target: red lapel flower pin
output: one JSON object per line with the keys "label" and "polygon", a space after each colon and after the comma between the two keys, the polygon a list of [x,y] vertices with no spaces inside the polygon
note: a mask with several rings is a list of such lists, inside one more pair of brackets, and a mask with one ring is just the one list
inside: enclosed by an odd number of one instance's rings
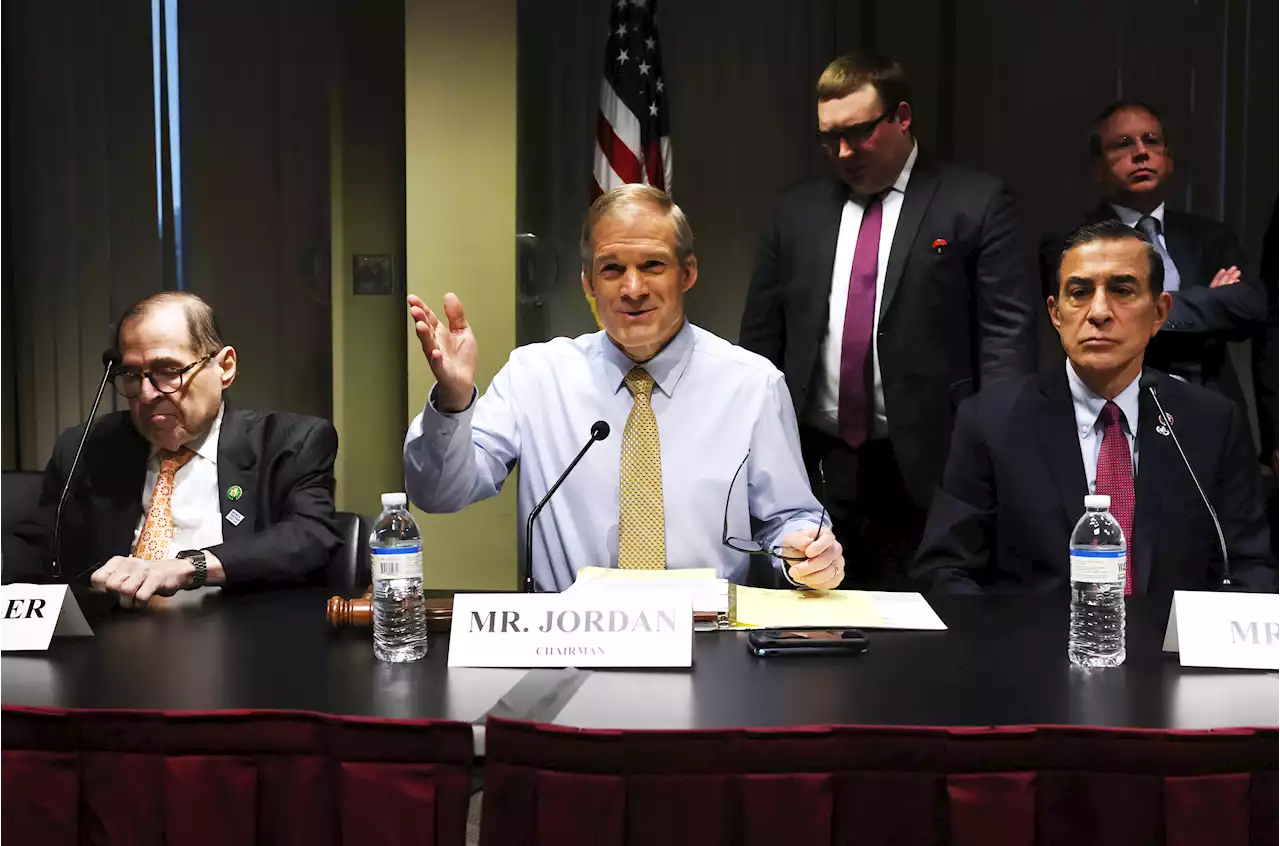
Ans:
{"label": "red lapel flower pin", "polygon": [[940,254],[944,248],[948,247],[948,242],[944,239],[939,238],[934,240],[932,244],[932,248],[935,252]]}

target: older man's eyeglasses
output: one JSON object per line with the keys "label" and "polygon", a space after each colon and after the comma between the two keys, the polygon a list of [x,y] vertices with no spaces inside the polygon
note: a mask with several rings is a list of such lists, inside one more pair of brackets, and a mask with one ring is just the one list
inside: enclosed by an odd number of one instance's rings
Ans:
{"label": "older man's eyeglasses", "polygon": [[873,120],[845,127],[817,133],[818,142],[825,148],[832,153],[840,151],[840,142],[842,138],[850,148],[856,148],[866,143],[874,133],[879,124],[895,114],[897,110],[896,106],[889,109]]}
{"label": "older man's eyeglasses", "polygon": [[218,352],[213,352],[183,367],[177,368],[158,368],[146,371],[139,371],[121,368],[115,370],[110,379],[117,393],[128,399],[136,398],[141,394],[143,378],[150,382],[157,392],[164,394],[171,394],[180,390],[188,374],[196,371],[215,356]]}
{"label": "older man's eyeglasses", "polygon": [[[734,487],[737,479],[750,456],[749,450],[733,476],[725,504],[722,535],[722,544],[736,551],[751,555],[769,556],[791,563],[803,562],[808,560],[805,555],[784,554],[785,547],[777,546],[767,549],[755,540],[730,537],[728,533],[728,513]],[[823,504],[818,526],[824,526],[826,522],[825,497],[825,481],[821,461],[818,466],[819,491],[818,495]]]}

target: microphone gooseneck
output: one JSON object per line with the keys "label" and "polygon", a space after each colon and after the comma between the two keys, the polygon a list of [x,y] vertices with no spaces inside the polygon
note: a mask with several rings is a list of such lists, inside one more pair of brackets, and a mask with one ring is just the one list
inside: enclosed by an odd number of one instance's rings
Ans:
{"label": "microphone gooseneck", "polygon": [[122,357],[118,349],[109,348],[102,353],[103,378],[97,392],[73,459],[56,508],[52,547],[53,559],[52,574],[55,581],[61,577],[61,524],[65,503],[71,490],[78,465],[103,396],[114,369],[121,363]]}
{"label": "microphone gooseneck", "polygon": [[1204,491],[1178,439],[1170,417],[1164,412],[1155,389],[1155,378],[1145,373],[1141,380],[1141,386],[1147,390],[1155,403],[1159,416],[1159,424],[1165,427],[1171,437],[1198,492],[1212,520],[1217,536],[1223,561],[1222,580],[1220,587],[1229,588],[1234,585],[1231,574],[1227,548],[1219,519],[1214,508]]}
{"label": "microphone gooseneck", "polygon": [[534,591],[533,574],[532,532],[535,521],[547,503],[584,456],[593,444],[608,437],[611,429],[606,421],[600,420],[591,425],[590,438],[565,470],[531,512],[527,521],[525,541],[525,556],[522,589],[526,594]]}

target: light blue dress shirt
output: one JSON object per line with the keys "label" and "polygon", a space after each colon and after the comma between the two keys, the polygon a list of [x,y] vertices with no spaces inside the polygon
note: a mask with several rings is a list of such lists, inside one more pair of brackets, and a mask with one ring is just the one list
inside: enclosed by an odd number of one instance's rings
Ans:
{"label": "light blue dress shirt", "polygon": [[[1068,359],[1065,364],[1076,420],[1076,430],[1079,437],[1088,490],[1090,494],[1096,493],[1096,477],[1097,465],[1105,429],[1105,425],[1099,418],[1107,400],[1093,392],[1081,379]],[[1121,410],[1122,422],[1130,449],[1133,471],[1136,477],[1138,465],[1138,448],[1136,436],[1140,403],[1140,375],[1113,400]]]}
{"label": "light blue dress shirt", "polygon": [[[594,445],[540,514],[533,533],[533,576],[539,590],[565,590],[584,566],[617,567],[620,459],[625,424],[634,402],[623,377],[635,364],[600,331],[573,339],[563,338],[515,349],[486,392],[459,414],[445,414],[434,408],[435,388],[422,412],[411,423],[404,446],[405,483],[409,498],[427,513],[454,512],[497,493],[518,461],[518,507],[523,561],[527,516],[588,440],[593,422],[603,419],[610,427],[610,436]],[[822,509],[811,492],[801,456],[794,410],[782,374],[768,361],[687,322],[666,348],[644,365],[656,382],[651,401],[660,432],[668,569],[710,567],[734,583],[746,582],[750,557],[721,545],[725,501],[735,470],[750,451],[750,457],[733,490],[729,508],[729,536],[754,539],[769,548],[790,532],[816,526]]]}

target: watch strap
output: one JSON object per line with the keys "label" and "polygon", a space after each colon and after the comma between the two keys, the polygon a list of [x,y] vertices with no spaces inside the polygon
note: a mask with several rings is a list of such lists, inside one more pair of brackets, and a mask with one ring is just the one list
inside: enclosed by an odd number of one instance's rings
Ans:
{"label": "watch strap", "polygon": [[183,550],[176,555],[180,559],[186,559],[191,561],[195,570],[190,582],[184,589],[189,590],[197,589],[205,586],[207,582],[207,562],[205,552],[201,550]]}

